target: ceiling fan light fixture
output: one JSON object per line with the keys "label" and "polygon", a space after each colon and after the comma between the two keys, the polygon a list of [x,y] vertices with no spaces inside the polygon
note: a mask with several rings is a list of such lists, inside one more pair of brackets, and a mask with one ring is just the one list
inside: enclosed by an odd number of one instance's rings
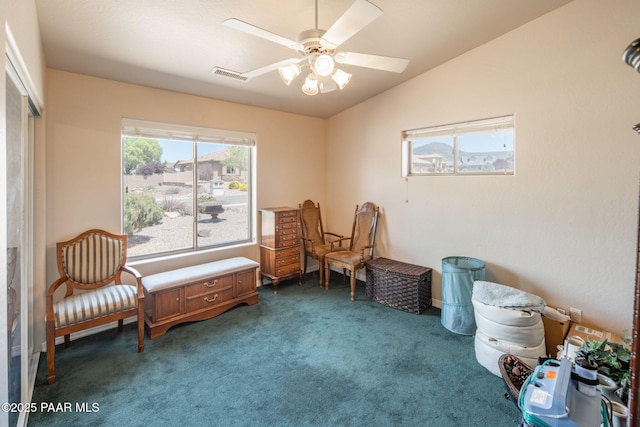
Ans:
{"label": "ceiling fan light fixture", "polygon": [[338,86],[341,91],[349,82],[352,76],[352,74],[346,72],[338,68],[336,68],[332,75],[331,74],[332,79]]}
{"label": "ceiling fan light fixture", "polygon": [[305,82],[302,87],[302,90],[305,94],[310,96],[315,95],[319,92],[318,80],[314,74],[309,74],[306,79]]}
{"label": "ceiling fan light fixture", "polygon": [[335,66],[335,62],[331,56],[327,54],[322,54],[318,56],[313,60],[313,68],[316,74],[320,76],[329,76],[333,71]]}
{"label": "ceiling fan light fixture", "polygon": [[290,85],[290,84],[301,72],[301,67],[297,64],[290,64],[290,65],[278,68],[280,76],[286,85]]}
{"label": "ceiling fan light fixture", "polygon": [[[224,25],[254,36],[282,45],[297,52],[301,58],[290,58],[244,73],[236,73],[233,77],[247,80],[277,69],[284,83],[289,86],[301,73],[302,68],[309,66],[310,72],[301,88],[304,93],[311,96],[320,93],[329,93],[338,88],[342,90],[350,82],[351,74],[337,68],[338,65],[362,67],[398,73],[403,72],[410,60],[405,59],[353,52],[336,51],[341,45],[380,16],[384,12],[368,0],[356,0],[327,30],[318,28],[318,0],[315,0],[315,28],[300,32],[296,42],[235,18],[223,20]],[[639,55],[625,54],[625,60],[631,61],[630,65],[636,67],[635,57]]]}

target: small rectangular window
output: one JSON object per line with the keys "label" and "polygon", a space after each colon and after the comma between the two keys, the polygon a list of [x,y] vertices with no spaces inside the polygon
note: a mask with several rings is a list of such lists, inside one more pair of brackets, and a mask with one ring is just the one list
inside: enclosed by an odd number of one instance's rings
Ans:
{"label": "small rectangular window", "polygon": [[161,254],[198,250],[252,241],[253,220],[252,197],[255,135],[249,133],[123,119],[122,139],[123,171],[123,229],[129,235],[127,254],[131,257],[147,257]]}
{"label": "small rectangular window", "polygon": [[434,175],[447,175],[493,174],[513,175],[515,170],[514,116],[496,118],[425,128],[403,132],[403,176]]}

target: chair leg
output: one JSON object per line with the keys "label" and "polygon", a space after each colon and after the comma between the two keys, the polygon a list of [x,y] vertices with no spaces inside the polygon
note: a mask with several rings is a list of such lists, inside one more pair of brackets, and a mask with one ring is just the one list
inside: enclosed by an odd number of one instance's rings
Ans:
{"label": "chair leg", "polygon": [[55,329],[54,322],[50,321],[46,321],[46,336],[47,356],[48,378],[48,383],[51,384],[55,383],[56,379],[55,370]]}
{"label": "chair leg", "polygon": [[139,301],[138,312],[138,352],[144,352],[144,323],[145,325],[144,316],[144,305],[142,301]]}
{"label": "chair leg", "polygon": [[355,299],[355,293],[356,281],[355,272],[354,270],[350,270],[350,281],[351,297],[351,301],[354,301]]}
{"label": "chair leg", "polygon": [[119,319],[121,320],[118,320],[118,324],[117,328],[118,332],[122,332],[123,328],[123,319]]}
{"label": "chair leg", "polygon": [[347,269],[345,268],[343,268],[343,281],[346,281],[346,273]]}
{"label": "chair leg", "polygon": [[324,263],[325,265],[325,273],[324,277],[325,283],[325,290],[328,290],[329,288],[330,269],[330,263],[326,261],[326,258]]}
{"label": "chair leg", "polygon": [[303,281],[306,281],[307,267],[307,262],[308,256],[305,254],[303,258]]}
{"label": "chair leg", "polygon": [[323,285],[324,274],[325,264],[324,258],[320,258],[319,260],[318,258],[319,266],[319,284],[321,288]]}
{"label": "chair leg", "polygon": [[64,347],[67,348],[70,346],[70,334],[66,334],[65,336],[64,334]]}

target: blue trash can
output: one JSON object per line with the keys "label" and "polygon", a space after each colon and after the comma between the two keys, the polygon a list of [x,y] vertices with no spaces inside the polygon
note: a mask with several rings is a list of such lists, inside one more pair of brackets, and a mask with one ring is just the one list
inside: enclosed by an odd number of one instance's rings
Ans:
{"label": "blue trash can", "polygon": [[464,335],[474,335],[476,328],[473,305],[471,301],[474,280],[485,280],[485,263],[475,258],[453,256],[442,259],[442,297],[441,322],[444,327],[453,332]]}

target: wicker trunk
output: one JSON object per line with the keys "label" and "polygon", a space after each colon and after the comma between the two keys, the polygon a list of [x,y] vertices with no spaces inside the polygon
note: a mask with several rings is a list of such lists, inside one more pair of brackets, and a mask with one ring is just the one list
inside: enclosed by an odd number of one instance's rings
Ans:
{"label": "wicker trunk", "polygon": [[431,305],[431,280],[432,270],[429,268],[406,263],[385,258],[376,258],[366,263],[366,293],[367,297],[386,306],[412,313],[419,314]]}

